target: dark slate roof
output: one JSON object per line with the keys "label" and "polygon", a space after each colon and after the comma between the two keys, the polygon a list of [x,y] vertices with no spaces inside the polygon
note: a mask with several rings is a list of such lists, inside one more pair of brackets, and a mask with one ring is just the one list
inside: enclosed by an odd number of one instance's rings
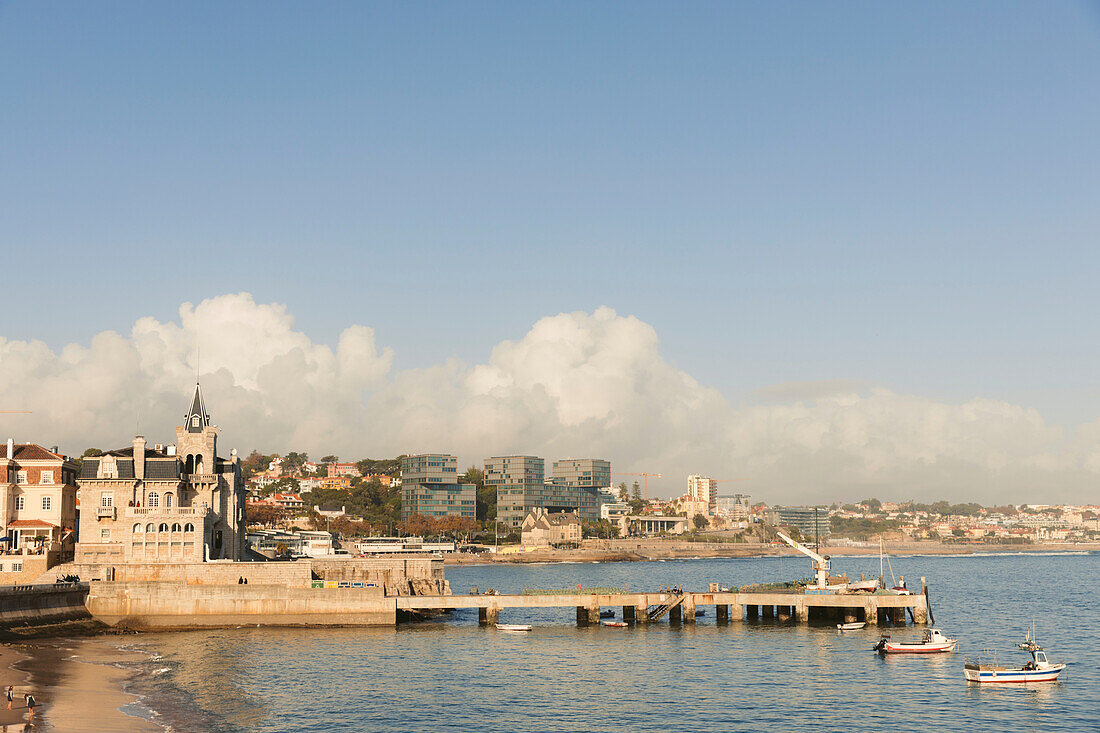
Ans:
{"label": "dark slate roof", "polygon": [[99,459],[97,458],[85,458],[82,463],[80,478],[85,479],[92,479],[96,478],[98,473]]}
{"label": "dark slate roof", "polygon": [[[209,425],[209,415],[206,411],[200,387],[196,382],[195,389],[190,407],[185,417],[185,427],[188,432],[195,433],[200,432]],[[198,426],[192,424],[192,417],[199,417]]]}
{"label": "dark slate roof", "polygon": [[175,459],[169,460],[151,460],[146,462],[145,469],[145,475],[146,479],[178,479],[180,475],[180,465],[179,461]]}
{"label": "dark slate roof", "polygon": [[[118,457],[127,457],[132,458],[134,453],[134,449],[132,445],[127,447],[104,452],[102,455],[110,455]],[[169,456],[164,452],[155,450],[154,448],[145,448],[145,458],[164,458]]]}
{"label": "dark slate roof", "polygon": [[135,478],[133,459],[123,459],[116,461],[119,479],[131,479]]}

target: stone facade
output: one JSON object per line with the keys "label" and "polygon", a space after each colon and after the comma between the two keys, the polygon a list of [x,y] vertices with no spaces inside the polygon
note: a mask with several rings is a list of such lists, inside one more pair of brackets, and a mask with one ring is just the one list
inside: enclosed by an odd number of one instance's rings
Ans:
{"label": "stone facade", "polygon": [[582,538],[582,524],[581,519],[577,514],[569,512],[548,513],[545,509],[535,509],[523,520],[521,537],[523,546],[546,546],[579,545]]}
{"label": "stone facade", "polygon": [[223,559],[240,561],[245,555],[244,489],[238,456],[225,459],[217,456],[217,428],[211,424],[198,384],[183,426],[176,427],[176,445],[148,447],[144,436],[135,437],[132,446],[85,459],[78,482],[81,489],[80,538],[76,552],[77,563],[184,563]]}

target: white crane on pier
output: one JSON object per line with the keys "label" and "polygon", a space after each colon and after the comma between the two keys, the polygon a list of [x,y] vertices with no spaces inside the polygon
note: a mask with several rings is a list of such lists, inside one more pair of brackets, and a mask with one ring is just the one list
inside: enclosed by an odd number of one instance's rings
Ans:
{"label": "white crane on pier", "polygon": [[828,576],[830,568],[830,560],[829,556],[823,556],[803,545],[797,542],[781,531],[775,532],[782,540],[795,549],[811,558],[814,562],[814,568],[816,575],[816,587],[820,589],[825,589],[827,585]]}

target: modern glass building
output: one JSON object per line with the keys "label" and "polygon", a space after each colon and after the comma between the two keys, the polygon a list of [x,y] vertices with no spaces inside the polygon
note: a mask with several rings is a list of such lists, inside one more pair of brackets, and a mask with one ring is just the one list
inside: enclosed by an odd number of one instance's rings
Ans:
{"label": "modern glass building", "polygon": [[599,459],[564,459],[553,462],[551,482],[556,485],[598,489],[611,487],[611,466],[610,461]]}
{"label": "modern glass building", "polygon": [[447,454],[419,454],[402,458],[402,520],[416,514],[432,517],[459,516],[476,520],[476,486],[472,484],[459,484],[457,477],[457,457]]}
{"label": "modern glass building", "polygon": [[600,519],[600,506],[599,489],[611,486],[610,462],[597,459],[571,459],[554,462],[554,476],[546,481],[544,459],[532,456],[499,456],[485,459],[485,484],[497,488],[497,515],[499,522],[517,528],[528,513],[539,507],[550,512],[576,512],[581,518],[594,521]]}
{"label": "modern glass building", "polygon": [[776,506],[766,513],[768,523],[776,526],[785,525],[792,526],[798,529],[806,543],[812,544],[817,540],[824,541],[830,537],[830,520],[828,507],[780,507]]}
{"label": "modern glass building", "polygon": [[485,484],[496,488],[497,494],[497,520],[508,526],[519,527],[526,515],[534,508],[542,506],[541,502],[545,480],[545,459],[532,456],[496,456],[484,460]]}

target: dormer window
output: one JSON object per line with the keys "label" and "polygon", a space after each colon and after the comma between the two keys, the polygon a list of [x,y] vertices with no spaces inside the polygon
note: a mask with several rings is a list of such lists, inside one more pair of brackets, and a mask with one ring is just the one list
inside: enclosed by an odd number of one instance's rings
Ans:
{"label": "dormer window", "polygon": [[200,417],[198,416],[192,416],[191,421],[192,427],[200,427]]}

